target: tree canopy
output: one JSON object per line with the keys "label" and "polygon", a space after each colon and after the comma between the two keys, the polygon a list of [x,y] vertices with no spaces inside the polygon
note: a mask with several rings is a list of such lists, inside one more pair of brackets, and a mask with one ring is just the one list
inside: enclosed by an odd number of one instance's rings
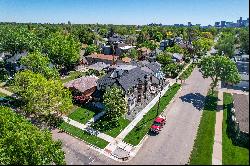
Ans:
{"label": "tree canopy", "polygon": [[59,74],[57,70],[53,67],[49,65],[51,64],[49,58],[45,55],[44,55],[38,51],[34,51],[36,52],[28,53],[28,55],[22,58],[20,62],[25,68],[34,72],[35,73],[39,73],[41,74],[48,79],[55,78],[59,78]]}
{"label": "tree canopy", "polygon": [[117,122],[120,117],[127,111],[127,104],[124,97],[124,93],[123,90],[117,87],[112,87],[109,89],[107,89],[105,93],[103,99],[104,97],[104,102],[106,110],[106,116],[112,120],[110,121]]}
{"label": "tree canopy", "polygon": [[204,78],[208,78],[208,77],[212,79],[212,85],[211,83],[212,92],[217,85],[219,80],[220,80],[227,83],[236,84],[240,82],[241,78],[240,76],[237,68],[235,62],[234,62],[227,57],[225,56],[221,56],[217,55],[215,56],[203,57],[200,63],[200,70]]}
{"label": "tree canopy", "polygon": [[61,142],[52,140],[52,136],[50,132],[46,130],[42,131],[22,117],[11,110],[9,108],[0,106],[0,136],[1,134],[0,141],[0,165],[36,165],[65,164],[65,158]]}
{"label": "tree canopy", "polygon": [[73,65],[79,61],[80,55],[80,43],[73,38],[72,36],[63,34],[59,32],[55,33],[53,33],[46,39],[44,44],[45,46],[45,51],[53,63],[62,67],[70,68]]}
{"label": "tree canopy", "polygon": [[37,115],[35,116],[44,115],[55,114],[60,116],[61,115],[68,112],[72,107],[72,96],[69,90],[64,88],[60,80],[48,80],[42,75],[38,73],[34,73],[29,70],[28,70],[17,73],[14,78],[14,89],[17,95],[21,97],[21,98],[24,103],[23,110],[27,113]]}

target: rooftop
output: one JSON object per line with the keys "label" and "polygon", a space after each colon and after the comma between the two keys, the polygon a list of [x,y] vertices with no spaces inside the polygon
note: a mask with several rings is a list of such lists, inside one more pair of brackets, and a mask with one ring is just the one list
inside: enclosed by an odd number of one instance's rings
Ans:
{"label": "rooftop", "polygon": [[240,123],[239,124],[240,131],[243,131],[249,133],[249,102],[249,95],[239,94],[233,94],[234,101],[234,105],[235,111],[236,121]]}
{"label": "rooftop", "polygon": [[100,59],[112,61],[114,56],[114,60],[117,60],[118,58],[118,56],[109,55],[99,54],[93,54],[86,56],[89,57],[96,59]]}
{"label": "rooftop", "polygon": [[98,78],[94,76],[84,76],[79,78],[78,78],[74,80],[72,80],[64,84],[64,87],[69,88],[74,88],[80,91],[81,92],[85,92],[85,91],[94,87],[97,86],[97,82]]}

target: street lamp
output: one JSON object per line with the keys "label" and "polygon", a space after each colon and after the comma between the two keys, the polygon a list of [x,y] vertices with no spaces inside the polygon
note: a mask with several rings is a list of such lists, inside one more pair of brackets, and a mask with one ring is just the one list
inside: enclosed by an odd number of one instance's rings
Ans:
{"label": "street lamp", "polygon": [[159,108],[161,96],[161,93],[163,89],[163,80],[164,79],[160,78],[160,86],[161,86],[160,90],[160,94],[158,104],[157,111],[157,115],[155,116],[158,116],[159,112]]}

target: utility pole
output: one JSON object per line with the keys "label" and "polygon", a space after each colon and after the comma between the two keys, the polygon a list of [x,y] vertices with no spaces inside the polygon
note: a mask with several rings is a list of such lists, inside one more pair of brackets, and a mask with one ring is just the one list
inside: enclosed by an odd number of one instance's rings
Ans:
{"label": "utility pole", "polygon": [[163,81],[161,77],[160,82],[160,86],[161,86],[160,90],[160,94],[158,104],[157,111],[157,115],[155,116],[158,116],[159,112],[160,101],[161,97],[161,93],[163,89]]}

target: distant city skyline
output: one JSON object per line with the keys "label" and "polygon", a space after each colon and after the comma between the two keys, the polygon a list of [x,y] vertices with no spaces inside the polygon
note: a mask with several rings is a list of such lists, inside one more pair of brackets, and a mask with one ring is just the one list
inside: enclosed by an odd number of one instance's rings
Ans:
{"label": "distant city skyline", "polygon": [[66,23],[69,21],[74,24],[96,24],[94,23],[105,24],[144,25],[152,23],[160,23],[164,25],[182,24],[187,25],[190,21],[193,25],[197,24],[206,25],[213,25],[217,22],[223,21],[236,22],[241,17],[246,20],[249,16],[249,0],[178,0],[103,0],[28,0],[0,0],[0,22],[21,22],[26,23],[30,22],[35,23]]}

